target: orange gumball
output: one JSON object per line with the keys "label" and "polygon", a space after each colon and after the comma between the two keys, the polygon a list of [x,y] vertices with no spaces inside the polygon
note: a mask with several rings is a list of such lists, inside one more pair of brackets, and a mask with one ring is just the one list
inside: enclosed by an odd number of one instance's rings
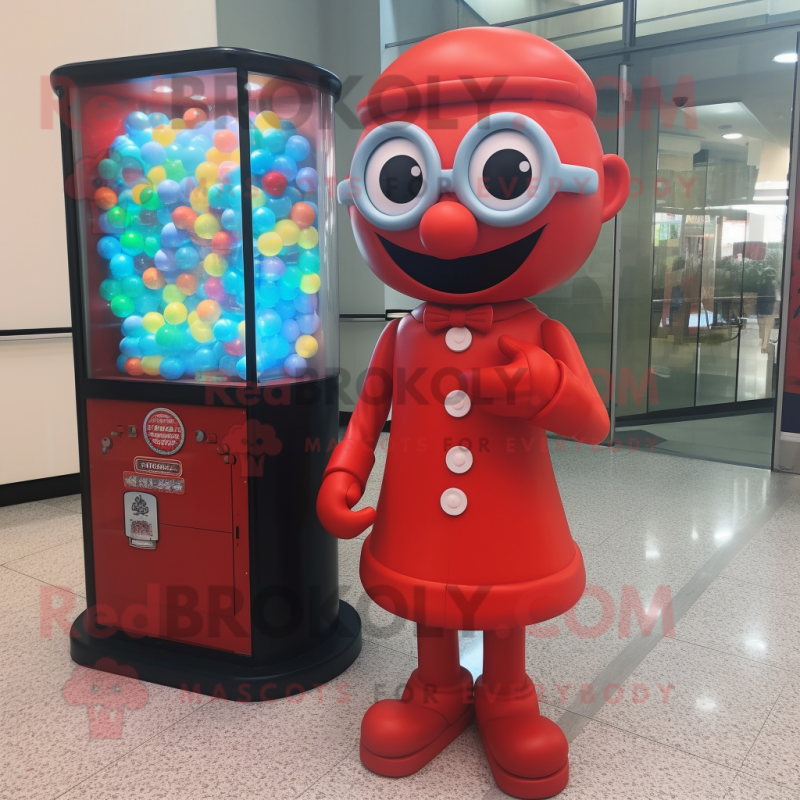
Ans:
{"label": "orange gumball", "polygon": [[221,316],[222,310],[218,302],[211,299],[207,299],[200,302],[196,309],[197,315],[202,322],[212,324],[218,321]]}
{"label": "orange gumball", "polygon": [[139,376],[143,374],[144,370],[141,363],[141,359],[137,357],[130,357],[125,361],[124,368],[126,373],[132,376]]}
{"label": "orange gumball", "polygon": [[118,199],[117,194],[111,189],[107,187],[99,187],[94,195],[94,200],[101,209],[107,210],[118,204]]}
{"label": "orange gumball", "polygon": [[176,279],[175,284],[180,291],[185,295],[190,296],[194,294],[198,287],[198,279],[191,273],[185,272],[178,275]]}
{"label": "orange gumball", "polygon": [[316,217],[314,209],[310,204],[303,202],[297,202],[292,206],[289,217],[301,229],[306,228],[312,225]]}
{"label": "orange gumball", "polygon": [[236,245],[237,239],[232,233],[226,230],[221,230],[214,234],[211,241],[211,248],[214,253],[222,255],[228,254],[234,247]]}
{"label": "orange gumball", "polygon": [[157,267],[148,267],[142,275],[142,280],[146,287],[154,290],[163,288],[166,285],[166,281],[162,272]]}
{"label": "orange gumball", "polygon": [[187,128],[192,129],[199,123],[207,121],[208,117],[206,112],[199,108],[190,108],[184,113],[183,118]]}
{"label": "orange gumball", "polygon": [[216,149],[222,152],[229,153],[233,151],[238,145],[238,136],[236,132],[225,129],[215,131],[213,138],[213,142]]}
{"label": "orange gumball", "polygon": [[177,229],[186,230],[193,230],[195,222],[198,218],[199,214],[191,208],[187,206],[178,206],[172,213],[172,220]]}

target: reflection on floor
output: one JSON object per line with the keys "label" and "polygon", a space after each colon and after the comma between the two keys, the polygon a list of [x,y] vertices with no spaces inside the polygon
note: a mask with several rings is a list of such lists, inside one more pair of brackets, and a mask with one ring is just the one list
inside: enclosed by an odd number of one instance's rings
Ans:
{"label": "reflection on floor", "polygon": [[[800,478],[758,469],[665,456],[623,447],[616,451],[555,441],[551,443],[558,481],[575,538],[583,550],[590,588],[573,613],[528,630],[528,669],[541,691],[543,713],[559,722],[571,739],[571,778],[563,800],[785,800],[796,797],[800,778],[800,556]],[[330,686],[298,698],[266,704],[242,704],[192,695],[146,683],[147,704],[124,710],[120,738],[91,737],[90,708],[66,703],[63,688],[73,675],[65,632],[51,621],[40,628],[42,598],[50,608],[55,585],[71,619],[85,606],[79,503],[75,497],[0,509],[0,715],[0,797],[68,800],[122,798],[182,800],[272,798],[314,800],[499,799],[474,726],[417,775],[398,780],[380,778],[361,767],[357,747],[362,714],[375,699],[395,694],[415,665],[413,626],[376,608],[363,593],[358,576],[359,540],[340,543],[342,596],[357,607],[364,623],[365,647],[359,660]],[[376,502],[387,442],[382,436],[364,503]],[[463,662],[477,673],[481,667],[480,636],[462,636]],[[657,597],[659,607],[673,611],[674,631],[644,612]]]}
{"label": "reflection on floor", "polygon": [[641,449],[702,459],[760,467],[771,468],[774,414],[770,412],[758,413],[674,422],[637,424],[635,428],[618,425],[615,436],[626,448],[632,436],[640,445]]}

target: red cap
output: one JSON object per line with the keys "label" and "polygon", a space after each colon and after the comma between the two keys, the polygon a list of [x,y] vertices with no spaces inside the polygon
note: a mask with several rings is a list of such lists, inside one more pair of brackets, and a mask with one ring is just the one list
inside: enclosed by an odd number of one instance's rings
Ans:
{"label": "red cap", "polygon": [[596,112],[596,93],[589,77],[576,61],[558,46],[534,34],[505,28],[471,27],[442,33],[422,41],[398,57],[381,75],[357,107],[358,118],[365,124],[387,116],[400,116],[407,110],[451,103],[471,102],[477,104],[491,100],[544,100],[563,104],[579,109],[593,119]]}

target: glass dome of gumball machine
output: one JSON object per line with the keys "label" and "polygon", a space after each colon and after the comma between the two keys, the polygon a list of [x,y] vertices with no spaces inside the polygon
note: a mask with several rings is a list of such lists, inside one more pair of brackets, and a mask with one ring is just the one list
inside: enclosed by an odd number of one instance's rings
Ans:
{"label": "glass dome of gumball machine", "polygon": [[338,596],[337,541],[322,530],[315,511],[316,492],[338,431],[338,315],[332,113],[342,85],[333,73],[303,62],[241,49],[217,48],[67,65],[52,72],[51,83],[59,98],[77,394],[88,609],[75,621],[70,654],[80,664],[110,663],[133,668],[140,679],[243,700],[263,700],[295,693],[332,679],[354,661],[361,648],[360,619]]}

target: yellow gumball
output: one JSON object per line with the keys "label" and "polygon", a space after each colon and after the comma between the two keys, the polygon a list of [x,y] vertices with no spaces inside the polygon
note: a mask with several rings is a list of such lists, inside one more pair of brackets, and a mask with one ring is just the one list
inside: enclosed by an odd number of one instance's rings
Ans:
{"label": "yellow gumball", "polygon": [[304,358],[312,358],[318,351],[318,342],[312,335],[300,335],[295,343],[295,347],[297,354]]}
{"label": "yellow gumball", "polygon": [[200,214],[208,213],[209,205],[207,196],[208,194],[207,189],[197,185],[190,193],[190,203],[193,210]]}
{"label": "yellow gumball", "polygon": [[198,166],[196,170],[195,175],[198,185],[207,189],[217,183],[218,173],[218,165],[210,161],[205,161]]}
{"label": "yellow gumball", "polygon": [[154,127],[152,131],[152,139],[165,147],[173,142],[177,134],[173,128],[166,124],[162,124]]}
{"label": "yellow gumball", "polygon": [[225,258],[215,253],[209,253],[204,260],[204,268],[207,274],[217,277],[221,276],[227,270],[227,262]]}
{"label": "yellow gumball", "polygon": [[149,188],[147,184],[136,184],[131,191],[132,198],[134,202],[138,205],[142,204],[141,198],[141,194],[144,189]]}
{"label": "yellow gumball", "polygon": [[187,317],[187,323],[191,328],[191,325],[200,320],[196,310],[189,313]]}
{"label": "yellow gumball", "polygon": [[258,250],[262,255],[270,257],[278,254],[281,250],[283,246],[283,241],[280,235],[274,231],[270,231],[259,236],[257,243]]}
{"label": "yellow gumball", "polygon": [[319,291],[321,284],[321,280],[319,275],[315,273],[303,275],[300,281],[300,290],[306,294],[314,294]]}
{"label": "yellow gumball", "polygon": [[263,131],[270,128],[280,128],[280,120],[277,114],[272,111],[263,111],[255,117],[255,122],[260,131]]}
{"label": "yellow gumball", "polygon": [[169,284],[162,290],[162,298],[165,303],[169,304],[178,303],[182,303],[186,296],[173,284]]}
{"label": "yellow gumball", "polygon": [[243,342],[245,339],[245,320],[242,320],[238,326],[238,331],[239,337]]}
{"label": "yellow gumball", "polygon": [[230,154],[230,160],[240,164],[240,148],[236,147]]}
{"label": "yellow gumball", "polygon": [[148,356],[144,356],[141,360],[141,366],[145,374],[152,376],[158,376],[160,367],[163,357],[159,355],[152,355]]}
{"label": "yellow gumball", "polygon": [[315,227],[311,226],[300,231],[298,236],[297,243],[302,249],[310,249],[314,247],[318,244],[319,238],[318,232]]}
{"label": "yellow gumball", "polygon": [[181,130],[186,129],[186,122],[181,118],[175,118],[170,121],[169,126],[174,130]]}
{"label": "yellow gumball", "polygon": [[172,325],[178,325],[187,320],[188,315],[188,311],[185,305],[180,302],[171,302],[166,307],[164,311],[164,317],[167,322]]}
{"label": "yellow gumball", "polygon": [[204,343],[213,340],[213,329],[211,324],[202,321],[198,321],[190,326],[190,332],[193,338],[200,343]]}
{"label": "yellow gumball", "polygon": [[297,243],[300,231],[298,225],[290,219],[283,219],[276,222],[273,230],[280,236],[284,246],[290,246]]}
{"label": "yellow gumball", "polygon": [[148,170],[147,177],[152,186],[158,186],[162,181],[166,179],[166,171],[164,167],[160,165],[157,165]]}
{"label": "yellow gumball", "polygon": [[154,333],[165,324],[164,316],[157,312],[147,312],[142,319],[142,326],[148,333]]}
{"label": "yellow gumball", "polygon": [[265,206],[266,201],[266,194],[258,187],[251,185],[251,201],[253,209]]}
{"label": "yellow gumball", "polygon": [[229,160],[229,154],[221,152],[213,146],[206,151],[206,161],[219,165],[224,161]]}
{"label": "yellow gumball", "polygon": [[221,226],[219,220],[213,215],[209,213],[203,213],[196,219],[194,227],[195,233],[200,237],[204,239],[211,239],[217,232],[221,230]]}

